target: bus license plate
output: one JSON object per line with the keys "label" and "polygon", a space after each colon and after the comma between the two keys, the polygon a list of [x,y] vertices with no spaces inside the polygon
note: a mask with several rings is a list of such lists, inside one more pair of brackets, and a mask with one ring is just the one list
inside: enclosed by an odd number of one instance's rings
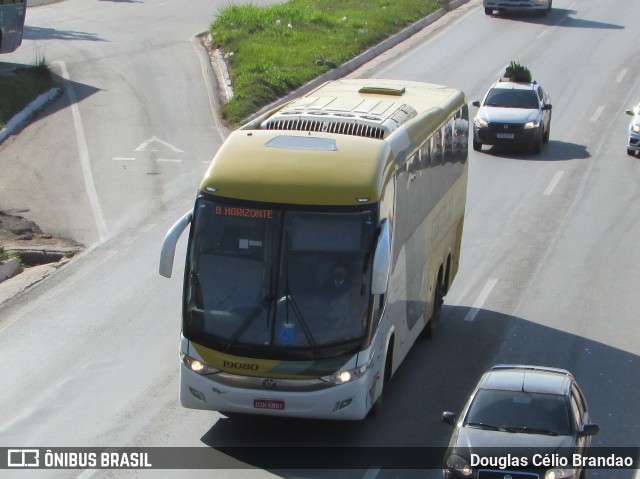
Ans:
{"label": "bus license plate", "polygon": [[497,133],[497,138],[504,139],[514,139],[514,133]]}
{"label": "bus license plate", "polygon": [[281,410],[285,410],[285,403],[283,400],[269,399],[254,399],[254,408],[260,409]]}

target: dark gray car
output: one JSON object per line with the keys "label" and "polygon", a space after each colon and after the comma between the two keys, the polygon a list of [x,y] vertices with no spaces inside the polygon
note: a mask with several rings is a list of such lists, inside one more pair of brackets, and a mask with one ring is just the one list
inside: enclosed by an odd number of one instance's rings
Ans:
{"label": "dark gray car", "polygon": [[[504,478],[509,476],[513,479],[525,479],[584,478],[587,470],[577,467],[569,459],[565,465],[563,457],[573,458],[573,454],[586,454],[590,446],[591,437],[599,432],[599,427],[591,422],[586,401],[572,374],[565,370],[538,366],[510,365],[497,365],[484,374],[470,397],[459,419],[451,412],[443,412],[442,421],[455,427],[445,456],[443,473],[445,479],[463,478],[484,479]],[[544,464],[545,457],[552,460]]]}

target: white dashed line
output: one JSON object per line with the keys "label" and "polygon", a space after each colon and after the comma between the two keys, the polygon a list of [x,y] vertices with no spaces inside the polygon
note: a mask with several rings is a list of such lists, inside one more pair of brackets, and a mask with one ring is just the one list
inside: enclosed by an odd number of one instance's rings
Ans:
{"label": "white dashed line", "polygon": [[363,475],[363,479],[375,479],[381,470],[382,469],[378,466],[373,466],[372,468],[368,469],[364,476]]}
{"label": "white dashed line", "polygon": [[556,173],[543,193],[544,196],[550,196],[553,191],[560,180],[564,173],[564,171],[558,171]]}
{"label": "white dashed line", "polygon": [[627,69],[623,69],[619,74],[617,78],[616,79],[616,83],[620,83],[623,79],[627,73],[628,70]]}
{"label": "white dashed line", "polygon": [[117,161],[135,161],[136,159],[137,158],[125,157],[113,157],[112,160]]}
{"label": "white dashed line", "polygon": [[158,162],[173,163],[180,163],[183,161],[179,159],[164,159],[162,158],[157,160]]}
{"label": "white dashed line", "polygon": [[595,112],[591,119],[592,122],[596,122],[597,121],[604,110],[605,106],[603,105],[601,105]]}
{"label": "white dashed line", "polygon": [[493,278],[488,280],[485,286],[476,300],[472,306],[471,310],[469,311],[463,321],[474,321],[475,317],[478,313],[486,300],[497,283],[497,279]]}

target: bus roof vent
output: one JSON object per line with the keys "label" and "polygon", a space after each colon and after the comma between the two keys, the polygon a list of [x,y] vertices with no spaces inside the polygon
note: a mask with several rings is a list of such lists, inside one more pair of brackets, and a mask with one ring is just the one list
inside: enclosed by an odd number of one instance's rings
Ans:
{"label": "bus roof vent", "polygon": [[331,110],[327,108],[312,108],[308,107],[298,108],[292,105],[276,113],[262,123],[260,128],[272,130],[322,132],[355,136],[379,139],[383,139],[417,114],[413,108],[405,104],[395,104],[380,105],[379,101],[376,108],[340,110]]}

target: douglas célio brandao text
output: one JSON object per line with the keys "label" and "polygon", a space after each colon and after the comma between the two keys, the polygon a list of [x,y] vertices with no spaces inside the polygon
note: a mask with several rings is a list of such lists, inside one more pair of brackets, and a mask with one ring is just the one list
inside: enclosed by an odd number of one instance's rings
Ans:
{"label": "douglas c\u00e9lio brandao text", "polygon": [[577,467],[582,468],[587,467],[610,468],[630,468],[634,466],[634,461],[633,457],[627,456],[619,456],[612,454],[601,456],[587,456],[577,453],[565,455],[559,454],[535,454],[528,456],[520,456],[511,454],[491,456],[472,454],[470,458],[471,467],[489,467],[501,469],[505,469],[529,467],[538,467],[542,468],[557,467]]}

